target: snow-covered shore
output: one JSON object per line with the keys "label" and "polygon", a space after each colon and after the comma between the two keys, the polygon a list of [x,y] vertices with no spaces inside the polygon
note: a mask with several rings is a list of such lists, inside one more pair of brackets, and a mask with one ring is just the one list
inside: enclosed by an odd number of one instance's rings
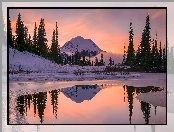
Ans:
{"label": "snow-covered shore", "polygon": [[151,104],[155,106],[167,107],[166,106],[166,92],[147,92],[149,93],[144,93],[140,94],[137,96],[135,97],[141,101],[143,101]]}
{"label": "snow-covered shore", "polygon": [[81,75],[77,75],[74,73],[54,73],[44,72],[45,71],[38,73],[32,73],[26,74],[22,73],[18,74],[10,74],[9,76],[9,80],[17,81],[21,80],[19,81],[36,81],[34,80],[45,81],[47,80],[52,81],[71,81],[80,80],[78,81],[83,80],[96,80],[109,79],[126,78],[132,78],[143,77],[142,75],[138,73],[136,74],[131,74],[123,75],[119,73],[117,73],[109,75],[102,73],[98,74],[94,73],[84,73]]}
{"label": "snow-covered shore", "polygon": [[138,73],[125,74],[117,72],[118,73],[112,73],[104,72],[106,67],[107,66],[83,66],[71,65],[73,66],[67,65],[59,65],[39,56],[30,53],[25,51],[26,52],[20,52],[17,50],[10,48],[9,49],[9,80],[18,80],[24,81],[29,80],[27,81],[40,80],[60,81],[85,80],[106,79],[124,78],[127,78],[142,77],[142,75]]}

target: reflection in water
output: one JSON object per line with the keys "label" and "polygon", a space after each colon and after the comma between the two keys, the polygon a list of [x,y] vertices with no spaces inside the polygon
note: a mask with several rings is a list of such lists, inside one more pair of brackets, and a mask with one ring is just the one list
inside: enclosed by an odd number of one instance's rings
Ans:
{"label": "reflection in water", "polygon": [[[52,113],[55,117],[57,120],[58,110],[58,98],[61,91],[67,98],[68,98],[77,103],[83,103],[85,99],[86,100],[91,100],[100,90],[105,89],[101,86],[97,85],[74,85],[76,86],[66,88],[58,89],[46,92],[42,92],[31,94],[19,96],[17,99],[17,109],[22,116],[27,116],[27,110],[31,108],[35,109],[34,110],[34,117],[38,116],[40,120],[40,123],[43,123],[44,119],[44,112],[46,107],[47,99],[47,94],[51,95],[50,96],[50,101],[47,103],[51,104],[52,108]],[[141,93],[153,92],[165,90],[159,87],[150,86],[146,87],[139,87],[129,86],[123,85],[124,102],[128,101],[129,115],[129,123],[132,124],[132,115],[137,113],[133,113],[133,105],[135,96]],[[149,124],[150,112],[151,106],[152,108],[151,104],[141,101],[140,102],[140,107],[143,114],[143,117],[145,121],[145,124]],[[156,115],[157,106],[154,106],[155,112],[155,117]],[[134,126],[134,131],[136,131],[136,126]],[[31,102],[33,105],[33,107],[31,107]],[[153,131],[155,128],[152,127]],[[127,96],[127,101],[126,99]]]}
{"label": "reflection in water", "polygon": [[57,120],[57,116],[58,102],[58,94],[60,94],[60,89],[56,90],[49,91],[49,92],[51,99],[51,104],[53,107],[53,114],[54,116],[54,113]]}
{"label": "reflection in water", "polygon": [[[128,86],[124,85],[123,87],[124,91],[124,103],[125,101],[125,88],[127,92],[127,95],[129,106],[128,105],[129,109],[129,120],[131,125],[131,119],[133,112],[133,101],[134,97],[133,97],[136,91],[136,94],[151,92],[163,91],[165,89],[158,87],[150,86],[144,87],[140,87]],[[150,112],[151,104],[141,101],[140,100],[141,105],[141,109],[144,117],[143,117],[145,120],[145,124],[149,124]],[[155,117],[156,115],[156,110],[157,106],[155,106]]]}
{"label": "reflection in water", "polygon": [[40,93],[36,93],[31,95],[31,94],[19,96],[17,99],[17,108],[21,115],[22,115],[26,114],[27,117],[27,109],[29,108],[30,110],[30,104],[32,100],[34,107],[34,118],[36,114],[36,108],[38,111],[38,115],[40,119],[40,122],[43,123],[44,119],[44,110],[46,107],[47,96],[47,92],[38,92]]}
{"label": "reflection in water", "polygon": [[77,103],[81,103],[85,100],[90,100],[102,89],[97,85],[75,85],[75,86],[68,88],[62,88],[61,91],[64,95]]}

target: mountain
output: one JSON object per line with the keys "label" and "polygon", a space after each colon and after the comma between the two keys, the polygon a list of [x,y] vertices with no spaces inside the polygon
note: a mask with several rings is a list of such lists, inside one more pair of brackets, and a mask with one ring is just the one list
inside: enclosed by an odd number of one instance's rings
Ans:
{"label": "mountain", "polygon": [[73,38],[69,41],[64,44],[61,48],[61,53],[65,52],[66,54],[71,55],[72,55],[73,52],[73,55],[76,51],[77,46],[78,46],[78,50],[81,54],[83,56],[88,56],[90,52],[90,56],[94,56],[101,52],[102,50],[90,39],[84,39],[84,38],[80,36],[76,36],[78,37]]}

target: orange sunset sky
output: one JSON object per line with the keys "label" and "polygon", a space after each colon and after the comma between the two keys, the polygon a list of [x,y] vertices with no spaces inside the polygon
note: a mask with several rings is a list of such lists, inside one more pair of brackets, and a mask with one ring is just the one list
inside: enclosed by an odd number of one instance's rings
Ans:
{"label": "orange sunset sky", "polygon": [[146,23],[146,19],[147,13],[150,13],[150,19],[151,35],[152,39],[155,35],[156,30],[157,31],[158,37],[158,45],[160,40],[161,40],[163,48],[166,43],[166,9],[10,9],[9,14],[12,25],[13,35],[15,35],[15,31],[17,18],[19,13],[20,13],[22,17],[22,21],[24,21],[25,26],[27,26],[30,34],[33,36],[34,28],[34,23],[36,22],[38,28],[41,18],[44,18],[45,22],[46,36],[48,40],[48,45],[51,46],[52,33],[55,28],[57,21],[58,25],[58,33],[59,31],[58,37],[59,45],[62,46],[68,41],[77,36],[81,36],[87,39],[91,39],[103,50],[109,52],[123,54],[123,47],[125,42],[128,47],[129,29],[130,21],[132,18],[134,37],[134,48],[136,51],[141,38],[142,32]]}

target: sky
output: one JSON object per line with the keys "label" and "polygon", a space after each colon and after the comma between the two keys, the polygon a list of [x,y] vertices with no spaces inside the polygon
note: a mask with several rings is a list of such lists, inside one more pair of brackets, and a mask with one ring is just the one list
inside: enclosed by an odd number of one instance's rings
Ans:
{"label": "sky", "polygon": [[20,13],[25,26],[27,26],[30,34],[33,36],[35,21],[38,28],[41,18],[44,18],[45,22],[46,36],[48,40],[48,44],[50,47],[53,31],[56,26],[56,21],[58,24],[58,33],[59,33],[58,37],[59,45],[62,46],[68,41],[77,36],[81,36],[86,39],[91,39],[103,50],[109,52],[123,54],[124,42],[127,48],[128,47],[129,39],[129,31],[130,27],[129,26],[132,18],[132,24],[134,35],[134,47],[137,51],[137,47],[141,40],[142,32],[146,23],[146,17],[148,12],[150,15],[151,36],[153,39],[157,30],[158,40],[162,42],[162,48],[166,43],[166,9],[10,9],[9,12],[10,19],[12,23],[12,31],[15,36],[16,24],[17,18],[19,13]]}

